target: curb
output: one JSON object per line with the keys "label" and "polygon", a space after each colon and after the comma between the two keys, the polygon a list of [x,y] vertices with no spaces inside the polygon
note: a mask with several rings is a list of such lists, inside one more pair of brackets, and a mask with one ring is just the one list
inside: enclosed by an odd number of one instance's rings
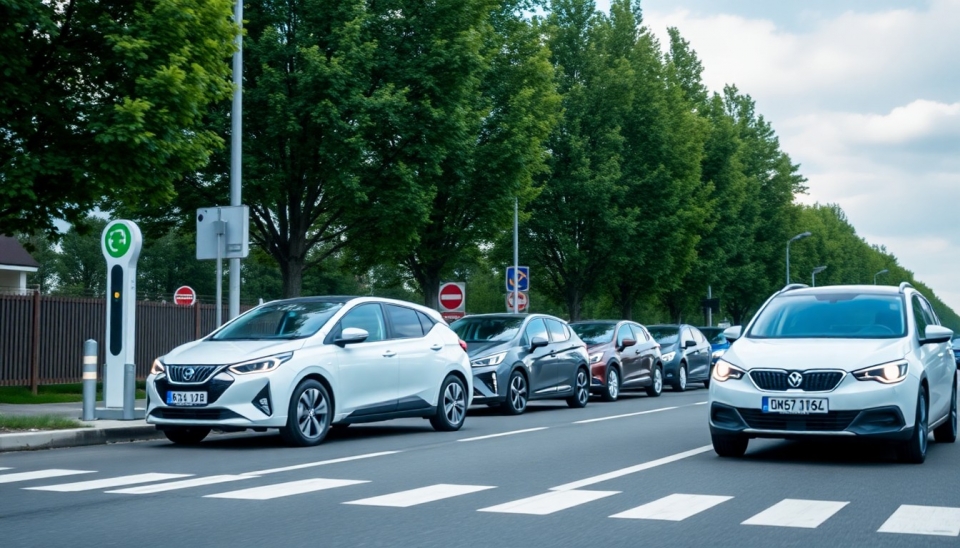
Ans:
{"label": "curb", "polygon": [[94,428],[17,433],[0,435],[0,452],[34,450],[85,446],[158,439],[165,436],[153,425],[137,425],[136,426],[109,428]]}

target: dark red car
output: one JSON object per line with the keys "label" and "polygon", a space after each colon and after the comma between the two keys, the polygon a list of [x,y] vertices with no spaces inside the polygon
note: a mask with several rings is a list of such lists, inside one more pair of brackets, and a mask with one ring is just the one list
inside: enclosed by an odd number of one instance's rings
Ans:
{"label": "dark red car", "polygon": [[642,325],[629,321],[583,321],[569,324],[586,345],[590,357],[591,393],[599,394],[606,401],[615,401],[622,390],[644,389],[649,396],[656,397],[660,395],[663,385],[663,375],[659,344]]}

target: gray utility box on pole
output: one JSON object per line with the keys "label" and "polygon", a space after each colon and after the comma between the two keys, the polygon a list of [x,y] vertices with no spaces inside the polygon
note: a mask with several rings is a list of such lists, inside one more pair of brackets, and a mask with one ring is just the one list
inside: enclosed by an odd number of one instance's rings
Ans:
{"label": "gray utility box on pole", "polygon": [[[197,260],[216,260],[216,326],[222,325],[222,259],[245,259],[249,253],[249,207],[244,205],[238,206],[201,208],[197,210],[196,222],[197,230]],[[232,290],[238,291],[239,287]]]}

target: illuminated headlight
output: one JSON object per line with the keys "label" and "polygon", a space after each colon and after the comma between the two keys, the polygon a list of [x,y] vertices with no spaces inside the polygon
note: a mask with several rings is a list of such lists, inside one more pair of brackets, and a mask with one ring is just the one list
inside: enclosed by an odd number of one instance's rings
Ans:
{"label": "illuminated headlight", "polygon": [[508,352],[501,352],[499,353],[472,360],[470,364],[474,367],[481,367],[497,365],[501,363],[504,359],[507,353]]}
{"label": "illuminated headlight", "polygon": [[153,361],[150,371],[150,375],[156,375],[160,374],[165,373],[165,366],[161,360],[158,358]]}
{"label": "illuminated headlight", "polygon": [[713,378],[719,382],[724,382],[730,379],[738,380],[744,376],[745,372],[744,370],[722,359],[715,364],[713,371]]}
{"label": "illuminated headlight", "polygon": [[886,384],[895,384],[903,381],[906,377],[908,367],[908,363],[904,361],[897,361],[878,365],[863,369],[853,372],[853,376],[858,380],[863,381],[874,381]]}
{"label": "illuminated headlight", "polygon": [[283,363],[292,358],[293,352],[286,353],[248,361],[232,365],[228,369],[230,372],[241,375],[246,374],[271,372],[276,369]]}
{"label": "illuminated headlight", "polygon": [[715,359],[719,358],[724,354],[726,350],[724,349],[719,349],[712,352],[712,358]]}
{"label": "illuminated headlight", "polygon": [[661,358],[663,362],[669,362],[673,360],[676,356],[676,351],[672,351],[665,354],[663,354]]}
{"label": "illuminated headlight", "polygon": [[604,354],[603,352],[596,352],[598,353],[590,354],[589,359],[590,363],[593,364],[599,363],[602,359]]}

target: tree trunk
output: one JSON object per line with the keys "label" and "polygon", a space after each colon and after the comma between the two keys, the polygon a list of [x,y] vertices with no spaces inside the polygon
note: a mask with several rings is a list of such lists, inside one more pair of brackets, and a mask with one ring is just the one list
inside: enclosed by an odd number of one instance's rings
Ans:
{"label": "tree trunk", "polygon": [[630,287],[625,284],[621,284],[619,288],[620,298],[621,319],[628,320],[632,320],[632,311],[634,300],[634,296],[632,291],[632,287]]}
{"label": "tree trunk", "polygon": [[439,305],[439,294],[440,278],[439,274],[433,273],[425,273],[421,287],[424,298],[424,305],[433,309],[440,310]]}
{"label": "tree trunk", "polygon": [[579,290],[571,289],[567,293],[567,305],[569,318],[569,322],[575,322],[580,320],[582,300],[582,296]]}
{"label": "tree trunk", "polygon": [[301,296],[304,267],[304,260],[292,257],[280,263],[282,280],[282,289],[284,298],[291,298]]}

